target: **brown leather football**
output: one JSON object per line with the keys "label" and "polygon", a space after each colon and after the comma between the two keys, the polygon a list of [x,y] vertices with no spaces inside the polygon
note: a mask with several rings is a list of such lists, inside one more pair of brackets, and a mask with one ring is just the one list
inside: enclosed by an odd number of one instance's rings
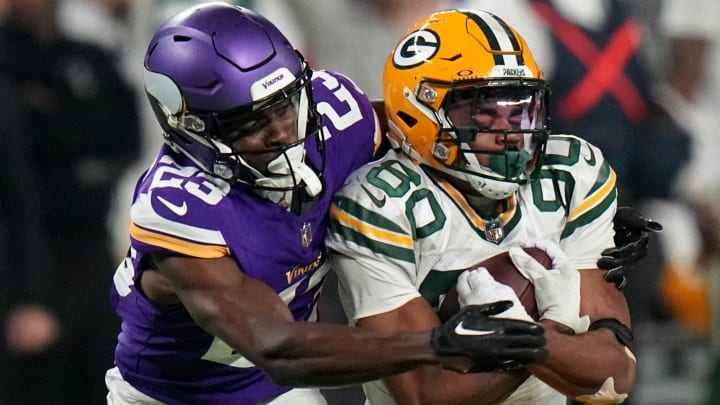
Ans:
{"label": "brown leather football", "polygon": [[[486,259],[471,268],[485,267],[495,280],[501,283],[509,286],[513,289],[528,313],[534,320],[538,320],[539,316],[534,292],[534,288],[531,282],[522,276],[512,262],[507,252],[504,252]],[[452,285],[448,291],[438,311],[438,315],[443,323],[459,310],[455,285]],[[542,249],[534,248],[524,248],[527,253],[548,269],[552,268],[552,260]]]}

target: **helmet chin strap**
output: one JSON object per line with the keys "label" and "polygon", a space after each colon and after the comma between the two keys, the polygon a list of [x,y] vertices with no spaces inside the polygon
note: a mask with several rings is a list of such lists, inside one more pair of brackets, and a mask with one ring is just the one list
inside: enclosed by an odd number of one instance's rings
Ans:
{"label": "helmet chin strap", "polygon": [[[314,197],[318,195],[322,190],[322,182],[314,170],[304,163],[305,151],[303,145],[300,144],[286,150],[276,158],[268,164],[268,170],[273,176],[271,177],[259,176],[255,183],[256,185],[268,188],[289,189],[302,181],[305,185],[305,190],[309,196]],[[259,189],[258,193],[262,196],[276,202],[281,199],[289,191],[281,190],[276,191]]]}
{"label": "helmet chin strap", "polygon": [[[508,198],[511,195],[519,188],[519,184],[512,182],[497,180],[493,180],[477,175],[450,169],[454,175],[468,182],[473,189],[485,197],[494,200],[500,200]],[[497,172],[505,172],[505,157],[501,155],[496,155],[491,158],[491,166],[492,170],[485,169],[479,162],[474,153],[464,153],[464,156],[467,161],[469,166],[479,171],[487,171],[488,173]],[[503,160],[502,165],[500,161],[493,163],[494,158],[499,158]],[[494,167],[503,166],[502,171],[496,171]]]}
{"label": "helmet chin strap", "polygon": [[527,169],[527,163],[532,160],[532,156],[527,150],[510,150],[501,155],[492,155],[490,162],[490,168],[494,171],[508,178],[515,178],[521,176]]}
{"label": "helmet chin strap", "polygon": [[474,190],[487,198],[494,200],[502,200],[507,198],[515,192],[519,187],[518,183],[496,181],[489,182],[488,179],[475,175],[464,173],[461,174]]}

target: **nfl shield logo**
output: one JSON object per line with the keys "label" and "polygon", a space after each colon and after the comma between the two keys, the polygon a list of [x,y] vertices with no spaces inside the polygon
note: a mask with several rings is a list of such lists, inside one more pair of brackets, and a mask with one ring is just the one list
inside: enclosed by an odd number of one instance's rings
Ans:
{"label": "nfl shield logo", "polygon": [[485,226],[485,232],[487,240],[494,243],[499,243],[504,237],[504,232],[502,228],[502,224],[498,221],[492,221]]}
{"label": "nfl shield logo", "polygon": [[307,248],[310,244],[312,241],[313,236],[312,233],[312,228],[310,223],[305,223],[302,227],[300,232],[301,234],[301,242],[303,246],[303,247]]}

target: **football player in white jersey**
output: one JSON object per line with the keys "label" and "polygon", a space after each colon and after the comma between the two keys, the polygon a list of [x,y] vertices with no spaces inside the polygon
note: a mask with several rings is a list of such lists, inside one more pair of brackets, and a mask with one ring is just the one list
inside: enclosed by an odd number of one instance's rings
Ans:
{"label": "football player in white jersey", "polygon": [[[448,290],[456,283],[460,306],[508,300],[516,304],[496,316],[531,320],[510,288],[496,282],[485,269],[475,267],[486,258],[505,250],[524,276],[533,281],[539,316],[548,343],[549,357],[520,371],[460,375],[448,372],[439,365],[430,365],[363,385],[365,394],[372,405],[430,403],[434,404],[489,403],[564,405],[568,398],[592,404],[622,403],[635,383],[636,361],[633,353],[629,311],[623,294],[605,279],[597,264],[604,251],[613,248],[613,220],[617,207],[616,175],[598,148],[573,135],[549,135],[548,87],[525,41],[499,17],[476,10],[448,10],[427,15],[408,29],[387,60],[383,77],[384,97],[390,136],[396,150],[354,172],[333,201],[328,239],[339,280],[340,298],[350,321],[358,327],[386,333],[431,330],[442,323],[436,311]],[[554,263],[549,272],[520,248],[523,244],[544,248]]]}

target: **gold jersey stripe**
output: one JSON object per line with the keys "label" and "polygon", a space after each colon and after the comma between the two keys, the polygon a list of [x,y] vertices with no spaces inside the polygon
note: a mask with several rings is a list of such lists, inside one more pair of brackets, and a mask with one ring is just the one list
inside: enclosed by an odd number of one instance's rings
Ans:
{"label": "gold jersey stripe", "polygon": [[196,243],[181,239],[171,236],[150,231],[140,227],[131,221],[130,226],[130,235],[137,240],[150,245],[156,246],[190,256],[200,258],[217,258],[231,255],[227,246]]}
{"label": "gold jersey stripe", "polygon": [[569,218],[571,221],[576,219],[594,207],[599,203],[603,201],[614,188],[616,183],[616,173],[612,170],[607,182],[589,198],[577,207],[574,211],[570,213]]}
{"label": "gold jersey stripe", "polygon": [[386,231],[355,218],[340,210],[333,204],[330,209],[330,214],[339,222],[345,226],[354,230],[366,236],[376,240],[397,245],[408,248],[413,248],[413,241],[410,236],[402,235]]}

